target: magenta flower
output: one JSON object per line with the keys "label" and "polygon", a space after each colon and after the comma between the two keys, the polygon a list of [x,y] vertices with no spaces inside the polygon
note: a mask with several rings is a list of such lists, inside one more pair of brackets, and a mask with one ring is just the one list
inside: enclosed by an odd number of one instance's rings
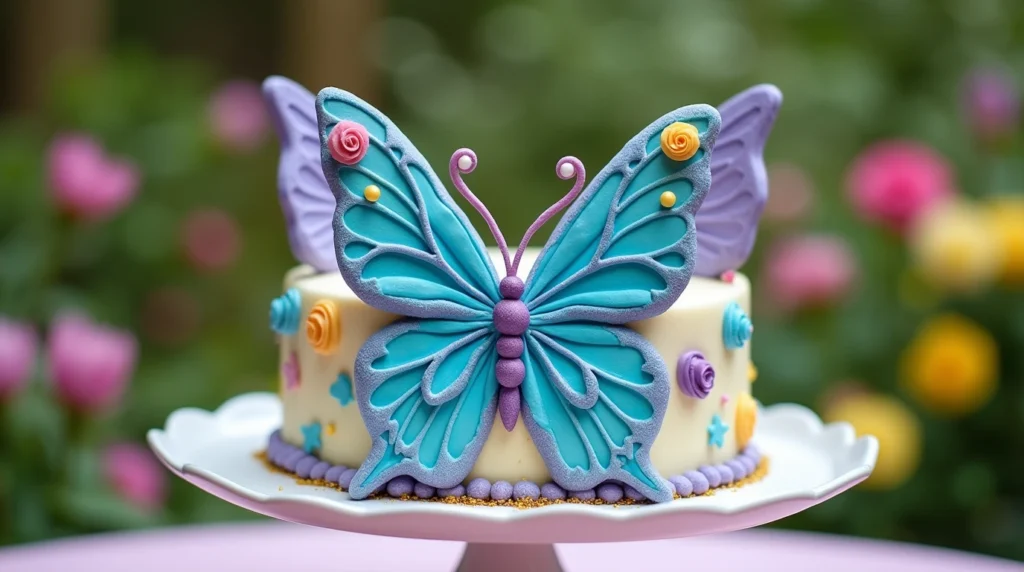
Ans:
{"label": "magenta flower", "polygon": [[237,223],[231,215],[219,209],[210,208],[194,211],[187,216],[182,226],[182,239],[186,257],[192,265],[201,270],[208,271],[222,270],[232,265],[237,258],[241,249],[241,237]]}
{"label": "magenta flower", "polygon": [[364,126],[354,121],[343,120],[337,123],[332,129],[328,137],[327,146],[332,157],[341,164],[354,165],[360,161],[368,153],[369,139],[369,133]]}
{"label": "magenta flower", "polygon": [[135,166],[127,160],[109,157],[98,142],[89,136],[78,134],[64,134],[54,139],[49,148],[47,166],[49,184],[53,201],[58,208],[84,220],[95,221],[106,219],[123,209],[133,198],[139,184],[140,176]]}
{"label": "magenta flower", "polygon": [[213,137],[223,146],[234,151],[249,151],[259,146],[266,138],[269,122],[266,108],[260,88],[257,84],[244,80],[235,80],[223,84],[211,97],[208,108],[208,116]]}
{"label": "magenta flower", "polygon": [[855,260],[846,243],[838,237],[819,235],[806,235],[780,240],[769,248],[765,262],[766,292],[776,306],[784,310],[794,310],[807,307],[828,306],[842,299],[849,291],[857,273]]}
{"label": "magenta flower", "polygon": [[954,194],[955,190],[952,170],[946,159],[929,147],[912,141],[891,140],[877,143],[864,150],[850,168],[847,178],[847,189],[851,202],[860,215],[866,220],[880,223],[901,233],[925,211]]}
{"label": "magenta flower", "polygon": [[35,329],[30,325],[13,321],[0,316],[0,401],[6,401],[21,391],[30,379],[34,369],[38,352],[38,343]]}
{"label": "magenta flower", "polygon": [[137,355],[137,345],[134,337],[131,333],[93,322],[84,316],[70,313],[57,316],[51,325],[48,343],[48,359],[49,371],[57,397],[70,408],[83,412],[96,413],[111,409],[119,404],[134,369]]}
{"label": "magenta flower", "polygon": [[153,454],[145,447],[129,442],[109,444],[102,453],[102,471],[107,482],[121,497],[143,510],[152,511],[162,507],[166,498],[166,481],[165,472]]}
{"label": "magenta flower", "polygon": [[978,136],[987,139],[998,138],[1016,130],[1020,117],[1020,96],[1012,78],[996,70],[978,70],[967,77],[964,84],[963,104],[965,116],[969,124]]}

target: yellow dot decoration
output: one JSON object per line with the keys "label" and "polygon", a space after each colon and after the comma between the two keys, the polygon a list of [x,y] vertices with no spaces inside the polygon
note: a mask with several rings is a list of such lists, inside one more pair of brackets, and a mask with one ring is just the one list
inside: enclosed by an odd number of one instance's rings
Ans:
{"label": "yellow dot decoration", "polygon": [[325,433],[329,436],[333,436],[336,432],[336,424],[332,422],[327,425],[325,429]]}
{"label": "yellow dot decoration", "polygon": [[748,364],[748,379],[751,384],[756,381],[758,377],[758,371],[755,365],[751,361]]}
{"label": "yellow dot decoration", "polygon": [[680,122],[674,122],[663,130],[660,137],[660,145],[663,153],[673,161],[684,161],[693,157],[698,151],[700,144],[698,129],[691,124]]}
{"label": "yellow dot decoration", "polygon": [[306,333],[308,342],[315,351],[322,355],[330,355],[337,348],[341,335],[341,323],[339,314],[336,304],[331,301],[323,300],[315,304],[306,320]]}
{"label": "yellow dot decoration", "polygon": [[381,189],[376,185],[371,184],[365,187],[363,193],[365,199],[370,202],[377,202],[381,195]]}
{"label": "yellow dot decoration", "polygon": [[674,206],[676,202],[676,197],[674,193],[670,191],[666,191],[661,194],[660,199],[660,203],[662,207],[666,208],[670,208]]}
{"label": "yellow dot decoration", "polygon": [[755,429],[757,418],[757,406],[756,402],[749,393],[742,393],[738,395],[736,407],[735,432],[738,447],[741,448],[745,447],[752,437]]}

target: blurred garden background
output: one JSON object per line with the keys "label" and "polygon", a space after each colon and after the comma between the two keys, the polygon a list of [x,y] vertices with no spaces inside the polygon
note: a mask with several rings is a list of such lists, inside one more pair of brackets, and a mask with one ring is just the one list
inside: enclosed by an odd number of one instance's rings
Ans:
{"label": "blurred garden background", "polygon": [[389,112],[434,165],[444,165],[453,149],[472,146],[481,158],[471,184],[513,237],[566,188],[551,172],[558,157],[574,153],[595,170],[651,119],[684,103],[717,103],[757,82],[778,84],[786,98],[766,152],[772,187],[754,259],[741,269],[755,279],[755,394],[763,403],[798,402],[880,438],[878,469],[866,484],[777,526],[927,543],[1024,560],[1024,149],[1019,112],[1024,68],[1024,4],[1015,0],[868,0],[860,1],[499,0],[435,2],[367,0],[262,0],[143,2],[124,0],[0,0],[0,385],[0,545],[92,532],[254,517],[169,476],[144,447],[144,434],[180,406],[215,407],[235,393],[275,388],[277,359],[266,311],[293,263],[276,197],[277,148],[258,87],[267,74],[287,74],[315,91],[328,84],[354,91]]}

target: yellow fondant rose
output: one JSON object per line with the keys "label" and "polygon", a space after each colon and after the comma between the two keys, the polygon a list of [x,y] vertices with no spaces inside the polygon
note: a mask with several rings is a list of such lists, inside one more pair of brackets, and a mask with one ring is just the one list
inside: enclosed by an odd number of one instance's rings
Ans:
{"label": "yellow fondant rose", "polygon": [[741,393],[738,397],[736,406],[735,433],[738,447],[742,449],[749,442],[753,435],[757,419],[757,406],[756,402],[749,393]]}
{"label": "yellow fondant rose", "polygon": [[336,306],[333,302],[324,300],[315,304],[306,320],[306,333],[308,342],[317,353],[324,355],[329,355],[334,351],[340,341],[341,331],[340,317]]}
{"label": "yellow fondant rose", "polygon": [[662,131],[660,139],[660,145],[664,154],[674,161],[684,161],[694,157],[700,145],[698,130],[693,125],[681,122],[673,122]]}
{"label": "yellow fondant rose", "polygon": [[909,394],[925,408],[942,415],[959,416],[973,413],[989,401],[996,389],[998,353],[997,344],[989,332],[962,316],[950,314],[941,316],[924,325],[902,355],[902,381]]}
{"label": "yellow fondant rose", "polygon": [[875,469],[862,486],[877,490],[889,490],[897,488],[908,480],[918,468],[922,446],[922,432],[919,421],[903,403],[891,396],[871,393],[860,393],[849,395],[833,404],[822,415],[829,422],[848,421],[855,429],[858,436],[874,435],[879,443],[879,452]]}

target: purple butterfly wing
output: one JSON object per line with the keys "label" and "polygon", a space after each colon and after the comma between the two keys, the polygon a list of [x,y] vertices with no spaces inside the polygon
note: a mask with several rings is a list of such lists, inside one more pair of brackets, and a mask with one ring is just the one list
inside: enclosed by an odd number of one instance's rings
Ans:
{"label": "purple butterfly wing", "polygon": [[782,101],[782,93],[774,86],[765,84],[752,87],[734,96],[718,107],[722,120],[722,127],[711,157],[712,185],[696,217],[697,251],[695,274],[705,276],[718,276],[726,271],[739,268],[748,258],[753,248],[759,220],[768,197],[768,182],[762,152]]}
{"label": "purple butterfly wing", "polygon": [[294,255],[299,261],[310,265],[322,272],[337,271],[338,265],[335,250],[333,223],[336,201],[323,173],[321,162],[321,145],[318,130],[315,96],[298,83],[280,76],[273,76],[264,81],[263,90],[281,145],[278,175],[278,196],[285,218],[290,246]]}

